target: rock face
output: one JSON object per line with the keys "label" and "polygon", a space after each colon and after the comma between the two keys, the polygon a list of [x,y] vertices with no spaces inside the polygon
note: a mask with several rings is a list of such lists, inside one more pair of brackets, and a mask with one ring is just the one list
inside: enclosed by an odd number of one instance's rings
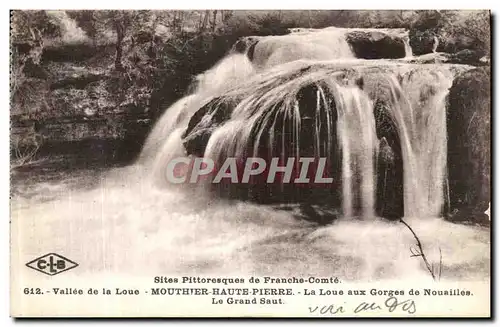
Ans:
{"label": "rock face", "polygon": [[468,49],[464,49],[450,55],[450,58],[448,62],[452,63],[473,65],[482,64],[481,59],[484,55],[483,51],[479,51]]}
{"label": "rock face", "polygon": [[409,33],[410,43],[411,49],[412,47],[413,54],[418,56],[430,53],[432,53],[435,45],[437,35],[434,31],[428,30],[421,31],[423,30],[412,29]]}
{"label": "rock face", "polygon": [[486,51],[477,41],[470,37],[462,35],[454,36],[444,36],[442,31],[435,29],[420,30],[416,29],[412,29],[409,34],[411,47],[414,55],[419,56],[429,54],[434,52],[439,53],[447,58],[440,62],[445,62],[463,64],[482,65],[480,59],[486,55]]}
{"label": "rock face", "polygon": [[401,38],[377,31],[352,31],[347,34],[346,38],[357,58],[368,59],[375,59],[390,58],[388,59],[404,58],[406,54],[405,46],[404,42]]}
{"label": "rock face", "polygon": [[[63,153],[68,154],[70,149],[78,153],[80,144],[88,144],[92,149],[94,142],[100,150],[105,143],[125,161],[133,160],[140,150],[152,123],[151,114],[149,113],[151,89],[144,79],[137,78],[146,64],[147,56],[141,56],[127,73],[119,72],[112,69],[116,51],[114,44],[95,44],[91,42],[67,43],[60,40],[49,42],[44,46],[31,42],[17,42],[15,48],[20,54],[29,54],[29,60],[23,66],[25,80],[14,94],[11,107],[11,121],[14,126],[30,126],[30,128],[19,128],[16,132],[16,137],[11,144],[16,149],[18,142],[40,144],[39,155]],[[129,57],[143,55],[145,47],[137,45],[127,53],[123,60],[132,61]],[[93,156],[102,156],[102,151],[98,150]],[[35,140],[31,135],[37,135]]]}
{"label": "rock face", "polygon": [[[379,216],[395,219],[403,216],[404,212],[403,187],[402,161],[401,156],[397,154],[389,144],[385,137],[381,137],[379,145],[379,152],[377,164],[377,192],[376,196],[377,200],[377,206],[376,211]],[[399,146],[399,144],[395,144],[392,146]]]}
{"label": "rock face", "polygon": [[259,37],[255,36],[250,36],[248,37],[243,37],[238,40],[234,45],[232,49],[234,51],[238,53],[246,53],[250,61],[252,61],[253,60],[255,47],[259,41]]}
{"label": "rock face", "polygon": [[[390,115],[391,98],[392,90],[390,80],[382,69],[376,69],[359,77],[355,71],[348,70],[339,75],[339,80],[350,80],[365,91],[374,103],[375,128],[379,141],[379,155],[375,163],[377,172],[376,211],[379,216],[394,219],[402,217],[404,213],[403,182],[403,164],[401,152],[401,144],[396,126]],[[333,178],[334,183],[329,187],[314,185],[295,185],[291,184],[279,185],[269,184],[264,180],[246,185],[214,185],[219,196],[251,200],[259,203],[294,202],[314,204],[325,204],[337,208],[341,207],[342,189],[342,154],[337,136],[337,113],[334,109],[335,114],[331,122],[332,145],[329,150],[332,155],[328,167],[329,177]],[[214,130],[229,120],[232,112],[239,100],[230,101],[223,96],[213,100],[198,110],[191,118],[183,137],[183,143],[187,154],[199,157],[204,156],[207,144]],[[317,123],[318,86],[313,84],[303,86],[296,96],[301,117],[300,130],[300,156],[305,157],[315,157],[315,134],[320,125],[319,137],[322,141],[328,139],[326,118],[323,107],[319,109],[321,123]],[[259,128],[266,123],[266,129],[273,129],[274,141],[272,150],[275,154],[284,152],[286,157],[293,157],[293,145],[295,141],[291,132],[293,123],[281,113],[277,112],[275,120],[262,121],[255,125]],[[270,148],[269,133],[264,133],[258,138],[255,131],[251,131],[250,141],[259,139],[257,157],[269,158]],[[325,94],[331,108],[336,108],[335,95]],[[252,151],[254,143],[246,145]],[[322,152],[327,150],[323,145]]]}
{"label": "rock face", "polygon": [[218,98],[210,102],[197,111],[191,118],[187,128],[183,135],[183,144],[188,154],[200,157],[204,156],[205,149],[212,133],[218,126],[228,120],[234,107],[224,103],[219,104]]}
{"label": "rock face", "polygon": [[[253,201],[259,203],[303,203],[326,204],[336,207],[340,206],[339,184],[310,185],[304,184],[298,185],[291,183],[267,183],[265,174],[253,177],[248,184],[229,184],[224,182],[213,184],[212,188],[219,196]],[[201,108],[192,116],[182,137],[187,154],[199,157],[204,156],[207,144],[214,130],[229,119],[233,110],[237,104],[222,98],[216,98]],[[294,136],[290,132],[293,128],[293,121],[282,112],[278,112],[276,120],[261,120],[252,131],[248,146],[249,152],[243,156],[253,157],[254,140],[259,139],[257,157],[264,158],[269,166],[271,153],[278,154],[283,154],[285,158],[295,157],[293,145],[295,141]],[[314,85],[307,85],[300,90],[296,96],[300,110],[301,121],[300,136],[300,145],[301,157],[314,157],[314,134],[316,130],[316,112],[318,88]],[[341,181],[340,168],[341,156],[335,162],[327,163],[328,174],[323,177],[331,177],[336,181]],[[263,133],[258,139],[257,134],[262,124],[266,124],[266,130],[272,131],[275,139],[271,146],[270,133]],[[322,139],[326,139],[327,130],[324,126],[319,132]],[[337,153],[337,142],[333,139],[331,151]],[[334,106],[334,100],[332,96],[329,106]],[[242,157],[237,159],[244,163],[246,158]],[[334,127],[337,117],[332,117]],[[327,119],[323,114],[320,119]],[[335,139],[336,132],[331,133]],[[321,150],[326,151],[326,147]]]}
{"label": "rock face", "polygon": [[491,110],[490,105],[490,71],[486,68],[479,68],[467,72],[457,77],[450,90],[448,102],[447,115],[448,145],[449,207],[449,218],[453,220],[459,220],[475,218],[484,219],[484,213],[489,207],[491,187],[490,163],[491,153],[490,115]]}
{"label": "rock face", "polygon": [[[440,52],[456,53],[465,49],[473,50],[478,51],[477,49],[481,48],[477,41],[470,37],[463,35],[459,35],[452,37],[448,37],[439,36],[439,44],[436,50]],[[485,55],[484,49],[483,51],[482,49],[480,57]]]}
{"label": "rock face", "polygon": [[382,101],[377,101],[374,109],[374,113],[376,118],[376,129],[379,140],[379,152],[377,160],[377,171],[376,212],[379,216],[394,219],[403,217],[404,213],[404,191],[403,162],[401,154],[401,143],[395,126],[387,112],[386,104]]}
{"label": "rock face", "polygon": [[389,80],[382,70],[378,69],[369,74],[365,74],[362,78],[362,88],[369,96],[374,104],[373,112],[375,119],[377,137],[379,140],[379,153],[376,164],[377,168],[376,212],[380,216],[392,219],[401,218],[404,214],[404,191],[403,162],[402,157],[401,142],[398,131],[394,121],[389,113],[391,104],[393,91],[390,79]]}

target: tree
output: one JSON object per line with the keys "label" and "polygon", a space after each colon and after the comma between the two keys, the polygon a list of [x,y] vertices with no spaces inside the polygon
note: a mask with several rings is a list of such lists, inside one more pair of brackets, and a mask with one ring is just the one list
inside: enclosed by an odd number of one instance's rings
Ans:
{"label": "tree", "polygon": [[490,38],[491,34],[491,21],[490,12],[486,10],[477,10],[462,18],[457,20],[448,26],[447,31],[451,35],[472,38],[475,50],[483,51],[485,55],[489,55],[491,50],[491,42]]}
{"label": "tree", "polygon": [[62,32],[60,26],[55,23],[54,22],[45,11],[23,10],[13,10],[11,13],[11,36],[14,41],[30,41],[44,37],[54,37],[61,36]]}
{"label": "tree", "polygon": [[123,70],[122,60],[123,52],[123,46],[124,40],[131,28],[131,24],[139,13],[135,11],[105,10],[107,11],[94,11],[94,18],[97,25],[96,30],[97,28],[98,33],[104,34],[109,29],[113,30],[116,36],[116,43],[115,66],[115,70]]}

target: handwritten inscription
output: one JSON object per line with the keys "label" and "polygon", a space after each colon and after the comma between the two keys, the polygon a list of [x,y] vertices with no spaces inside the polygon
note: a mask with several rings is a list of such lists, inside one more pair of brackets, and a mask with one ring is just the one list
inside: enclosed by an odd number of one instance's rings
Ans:
{"label": "handwritten inscription", "polygon": [[[381,312],[385,311],[390,313],[397,312],[412,314],[416,313],[416,305],[413,299],[409,299],[402,301],[398,300],[395,296],[391,296],[383,302],[362,302],[355,306],[352,311],[353,313],[370,312]],[[309,313],[313,314],[328,315],[335,315],[341,313],[345,313],[350,311],[342,305],[329,304],[329,305],[309,307]]]}

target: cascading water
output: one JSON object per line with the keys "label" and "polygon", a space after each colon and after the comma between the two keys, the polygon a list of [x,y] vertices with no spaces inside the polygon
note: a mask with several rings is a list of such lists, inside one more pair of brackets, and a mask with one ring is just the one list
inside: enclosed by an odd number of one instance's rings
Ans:
{"label": "cascading water", "polygon": [[253,73],[255,70],[245,54],[231,54],[222,60],[211,69],[202,74],[198,75],[196,79],[195,89],[193,93],[180,99],[169,108],[158,121],[146,141],[138,161],[141,164],[157,173],[152,176],[155,180],[164,179],[164,171],[160,171],[169,160],[184,153],[180,136],[186,127],[192,115],[214,95],[222,93],[233,85],[239,83]]}
{"label": "cascading water", "polygon": [[353,52],[346,39],[346,35],[347,29],[330,28],[325,29],[304,31],[278,36],[271,36],[259,39],[259,41],[255,46],[253,57],[253,62],[256,67],[262,68],[266,68],[293,61],[302,59],[315,60],[328,60],[346,58],[355,58]]}
{"label": "cascading water", "polygon": [[[402,82],[403,93],[411,94],[409,103],[406,121],[410,140],[410,146],[407,150],[405,169],[405,215],[418,217],[439,216],[442,212],[444,201],[443,188],[445,184],[446,156],[446,98],[448,90],[452,83],[453,77],[448,72],[425,72],[424,74],[410,75]],[[418,94],[412,94],[416,90],[420,90]]]}
{"label": "cascading water", "polygon": [[[349,217],[353,215],[353,203],[356,199],[355,194],[360,194],[362,212],[360,213],[364,217],[374,217],[375,181],[374,156],[376,155],[377,145],[372,103],[365,94],[355,87],[348,88],[342,88],[338,95],[337,106],[339,114],[337,129],[342,151],[342,199],[344,216]],[[354,182],[355,179],[360,179],[359,192],[355,192],[353,188],[356,186]]]}
{"label": "cascading water", "polygon": [[453,79],[453,74],[445,70],[438,71],[416,70],[404,75],[401,84],[394,75],[386,77],[390,92],[390,100],[387,107],[391,118],[397,128],[400,140],[404,166],[404,192],[405,216],[416,217],[436,217],[441,215],[444,202],[443,186],[445,185],[446,155],[446,101],[446,96]]}
{"label": "cascading water", "polygon": [[405,57],[408,58],[412,58],[413,56],[413,51],[410,44],[409,33],[410,32],[406,32],[403,38],[403,40],[405,47]]}
{"label": "cascading water", "polygon": [[[386,80],[389,86],[385,91],[387,113],[399,138],[400,144],[392,144],[392,148],[399,146],[401,150],[404,179],[404,215],[409,216],[440,216],[444,202],[443,187],[445,183],[446,147],[445,96],[454,76],[448,68],[435,66],[431,69],[385,61],[372,64],[368,61],[348,62],[325,62],[295,61],[287,64],[272,67],[259,73],[245,73],[239,83],[225,89],[203,93],[203,88],[193,96],[204,100],[189,109],[193,112],[210,102],[210,109],[199,117],[199,121],[194,120],[182,137],[179,133],[172,134],[178,144],[181,136],[188,144],[202,135],[208,138],[197,154],[214,160],[220,164],[227,158],[243,159],[262,156],[262,149],[266,149],[267,158],[280,157],[284,163],[289,157],[297,159],[311,148],[314,156],[326,157],[329,163],[341,162],[328,166],[332,175],[340,179],[342,212],[344,216],[374,217],[377,168],[376,162],[378,147],[374,103],[380,95],[372,95],[381,91],[357,84],[374,73],[370,71],[374,66],[383,69],[377,71],[377,79]],[[155,169],[164,169],[169,157],[160,152]],[[314,127],[308,136],[304,132],[308,119],[312,119]],[[301,91],[312,87],[314,92],[306,102]],[[179,128],[185,129],[189,120],[187,116]],[[214,122],[216,116],[226,116],[222,121]],[[340,172],[331,171],[340,166]]]}
{"label": "cascading water", "polygon": [[437,49],[439,45],[439,38],[436,36],[434,36],[433,39],[433,43],[432,52],[435,53],[436,53]]}
{"label": "cascading water", "polygon": [[[61,192],[61,197],[46,202],[47,184],[40,187],[41,200],[12,199],[11,219],[21,237],[19,263],[20,267],[41,253],[70,253],[70,258],[84,263],[77,272],[92,279],[98,272],[146,276],[177,275],[243,276],[247,275],[286,276],[337,276],[346,281],[431,278],[418,258],[410,257],[410,249],[416,241],[404,225],[376,218],[392,211],[400,218],[404,201],[404,217],[417,217],[412,225],[425,245],[430,260],[436,258],[436,249],[441,248],[444,260],[443,277],[455,278],[457,270],[468,278],[489,276],[489,230],[449,223],[438,219],[421,219],[441,215],[446,177],[446,129],[444,101],[454,76],[469,67],[443,64],[416,65],[405,62],[404,42],[398,40],[403,31],[356,29],[356,36],[369,37],[371,42],[388,42],[396,47],[400,59],[367,60],[355,58],[352,44],[346,41],[352,30],[329,28],[322,31],[308,29],[284,36],[251,38],[247,47],[232,52],[209,70],[198,76],[192,92],[167,109],[150,134],[137,163],[131,167],[117,169],[102,176],[98,187],[88,190],[73,190],[64,185],[50,188],[52,193]],[[325,177],[333,178],[333,183],[319,185],[267,184],[255,175],[246,186],[236,185],[201,183],[201,192],[195,192],[187,185],[169,185],[166,179],[166,165],[175,157],[208,157],[220,164],[228,157],[260,157],[266,160],[277,156],[283,165],[288,159],[305,157],[326,158]],[[320,221],[318,212],[323,216],[343,216],[354,218]],[[229,202],[223,197],[228,190],[238,200]],[[59,235],[41,242],[36,235]],[[302,201],[308,201],[314,209],[302,206]],[[271,198],[278,200],[269,205],[264,200]]]}
{"label": "cascading water", "polygon": [[[244,159],[251,156],[262,156],[262,149],[266,149],[268,158],[279,156],[283,162],[290,157],[297,160],[311,145],[314,156],[325,156],[330,163],[341,162],[328,168],[340,167],[341,172],[337,172],[340,179],[342,211],[344,216],[374,216],[376,186],[378,141],[373,107],[377,99],[368,94],[374,90],[365,90],[355,82],[370,74],[369,67],[383,67],[383,74],[378,74],[390,85],[386,92],[390,100],[386,103],[387,113],[398,135],[400,144],[391,144],[392,149],[399,147],[401,151],[404,179],[404,215],[409,216],[440,216],[444,202],[443,187],[446,175],[446,147],[445,98],[454,74],[446,67],[435,67],[436,73],[418,66],[400,64],[395,61],[346,61],[341,58],[353,56],[345,39],[348,29],[327,28],[323,30],[297,31],[289,35],[260,38],[253,47],[253,63],[248,60],[248,46],[243,54],[231,54],[213,68],[200,76],[197,91],[175,104],[158,123],[145,146],[142,157],[150,158],[160,143],[167,144],[154,157],[155,178],[161,175],[166,163],[175,155],[179,155],[181,138],[185,143],[204,135],[207,139],[198,153],[221,164],[227,158]],[[211,101],[210,110],[185,131],[193,114]],[[299,94],[303,88],[315,87],[315,99],[304,104]],[[309,142],[304,136],[305,122],[311,118],[314,126]],[[397,31],[408,48],[407,33]],[[312,50],[304,52],[299,45],[312,45]],[[225,120],[214,123],[214,116],[226,116]],[[297,60],[302,57],[322,61],[309,61]],[[355,71],[352,77],[345,71]],[[334,61],[323,61],[332,58],[340,58]]]}

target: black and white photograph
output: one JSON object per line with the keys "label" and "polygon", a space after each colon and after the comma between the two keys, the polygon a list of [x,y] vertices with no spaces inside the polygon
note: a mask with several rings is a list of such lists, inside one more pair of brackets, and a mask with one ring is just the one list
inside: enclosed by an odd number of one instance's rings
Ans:
{"label": "black and white photograph", "polygon": [[15,317],[78,316],[105,317],[490,317],[491,239],[491,12],[486,10],[10,10],[10,171],[11,315]]}

